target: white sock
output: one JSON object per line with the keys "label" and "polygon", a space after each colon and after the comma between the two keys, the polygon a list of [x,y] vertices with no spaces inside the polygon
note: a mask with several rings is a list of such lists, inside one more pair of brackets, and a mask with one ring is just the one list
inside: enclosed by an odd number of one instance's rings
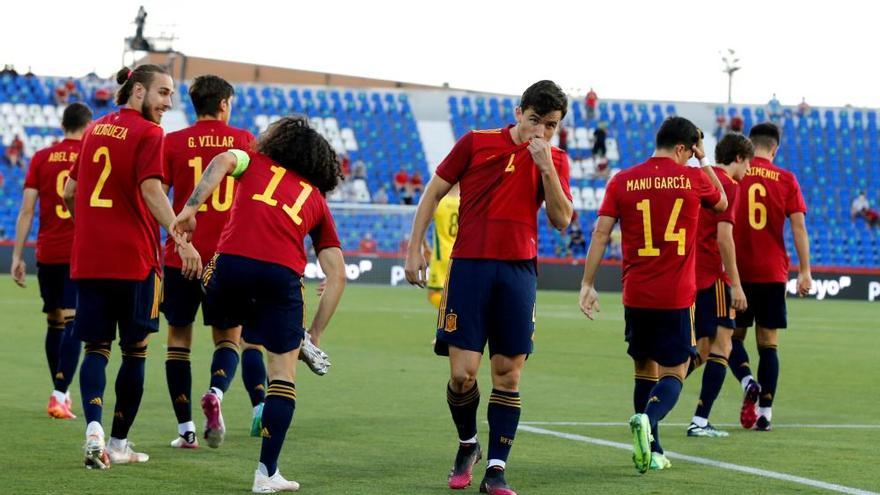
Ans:
{"label": "white sock", "polygon": [[267,467],[261,462],[259,463],[258,464],[258,471],[265,476],[270,476],[268,473]]}
{"label": "white sock", "polygon": [[506,465],[506,462],[498,459],[490,459],[487,466],[487,470],[488,468],[497,467],[495,466],[502,468],[500,469],[505,469]]}
{"label": "white sock", "polygon": [[210,387],[210,392],[215,394],[218,398],[221,403],[224,395],[223,391],[215,387]]}
{"label": "white sock", "polygon": [[758,415],[764,417],[769,421],[773,420],[772,419],[772,408],[770,407],[758,407]]}
{"label": "white sock", "polygon": [[754,380],[754,379],[752,375],[748,375],[741,380],[741,385],[744,392],[746,390],[749,383]]}
{"label": "white sock", "polygon": [[67,394],[64,393],[57,390],[53,390],[52,395],[58,402],[65,402],[67,398]]}
{"label": "white sock", "polygon": [[705,428],[708,424],[708,419],[697,416],[693,416],[692,420],[692,424],[693,423],[702,428]]}
{"label": "white sock", "polygon": [[476,435],[472,437],[472,438],[464,440],[460,440],[460,443],[463,444],[473,444],[477,443],[477,437]]}
{"label": "white sock", "polygon": [[183,436],[187,432],[195,432],[195,425],[193,421],[190,421],[185,423],[178,423],[178,429],[179,435]]}
{"label": "white sock", "polygon": [[94,421],[87,424],[86,435],[89,436],[96,435],[102,438],[104,437],[104,431],[100,422]]}
{"label": "white sock", "polygon": [[127,439],[118,439],[111,436],[108,446],[110,449],[117,450],[123,450],[127,443]]}

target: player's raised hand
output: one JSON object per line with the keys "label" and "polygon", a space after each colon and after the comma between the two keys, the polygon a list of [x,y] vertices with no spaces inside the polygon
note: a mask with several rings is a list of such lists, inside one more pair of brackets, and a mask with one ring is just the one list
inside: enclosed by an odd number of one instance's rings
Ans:
{"label": "player's raised hand", "polygon": [[579,296],[579,303],[581,311],[591,320],[594,320],[594,310],[597,314],[600,311],[598,299],[598,294],[594,287],[590,285],[582,285]]}
{"label": "player's raised hand", "polygon": [[798,294],[800,297],[804,297],[809,294],[812,287],[812,280],[811,273],[800,272],[798,276],[797,285]]}
{"label": "player's raised hand", "polygon": [[704,148],[702,138],[698,143],[692,146],[692,150],[694,153],[694,157],[698,160],[703,160],[706,156]]}
{"label": "player's raised hand", "polygon": [[549,142],[543,138],[535,137],[529,141],[528,149],[535,163],[538,167],[540,171],[545,172],[552,168],[553,164],[551,150],[551,146]]}
{"label": "player's raised hand", "polygon": [[424,256],[419,247],[414,248],[409,248],[405,264],[405,277],[410,284],[423,288],[426,286],[427,278],[427,264]]}
{"label": "player's raised hand", "polygon": [[13,279],[16,284],[24,289],[26,286],[26,265],[25,261],[21,258],[14,258],[12,263],[10,272]]}
{"label": "player's raised hand", "polygon": [[731,303],[733,308],[737,311],[741,312],[747,310],[747,300],[743,290],[741,286],[732,286],[732,299]]}

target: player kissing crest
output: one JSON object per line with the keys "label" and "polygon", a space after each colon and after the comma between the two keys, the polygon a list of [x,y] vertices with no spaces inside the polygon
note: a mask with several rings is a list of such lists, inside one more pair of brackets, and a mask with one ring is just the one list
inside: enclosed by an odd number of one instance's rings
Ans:
{"label": "player kissing crest", "polygon": [[445,318],[445,332],[451,332],[457,330],[457,315],[454,313],[448,313]]}

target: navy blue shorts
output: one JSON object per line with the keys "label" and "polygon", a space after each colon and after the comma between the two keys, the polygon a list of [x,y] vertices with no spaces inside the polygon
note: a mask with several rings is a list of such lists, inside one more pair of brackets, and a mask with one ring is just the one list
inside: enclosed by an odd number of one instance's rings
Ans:
{"label": "navy blue shorts", "polygon": [[752,327],[753,323],[767,329],[782,329],[787,328],[786,285],[782,283],[743,283],[743,289],[747,299],[748,307],[746,311],[739,313],[736,318],[736,326],[742,328]]}
{"label": "navy blue shorts", "polygon": [[242,338],[249,343],[262,345],[271,352],[279,354],[288,352],[300,347],[305,331],[303,327],[304,313],[303,285],[300,275],[282,265],[229,254],[218,254],[206,268],[204,280],[207,294],[204,307],[213,317],[218,327],[227,328],[243,325]]}
{"label": "navy blue shorts", "polygon": [[625,339],[629,344],[627,353],[635,360],[640,360],[650,359],[665,367],[674,367],[688,362],[692,357],[697,355],[696,344],[693,323],[693,307],[689,308],[668,310],[664,309],[646,309],[625,307]]}
{"label": "navy blue shorts", "polygon": [[188,280],[183,276],[180,268],[164,266],[163,295],[160,311],[164,314],[169,325],[177,327],[184,327],[190,325],[194,322],[200,305],[202,306],[203,324],[209,326],[218,326],[216,320],[204,304],[205,298],[205,292],[201,280]]}
{"label": "navy blue shorts", "polygon": [[483,259],[451,259],[438,318],[435,351],[438,355],[447,355],[449,346],[482,353],[488,341],[490,356],[497,354],[512,356],[532,353],[535,324],[537,274],[535,260],[509,261]]}
{"label": "navy blue shorts", "polygon": [[158,331],[159,323],[159,306],[161,294],[161,278],[152,272],[142,281],[107,279],[82,279],[76,281],[78,290],[77,315],[74,325],[75,336],[88,344],[115,341],[117,325],[119,329],[120,345],[124,346],[142,341],[150,334]]}
{"label": "navy blue shorts", "polygon": [[715,283],[697,292],[695,307],[695,335],[697,339],[706,338],[714,338],[719,325],[731,329],[735,328],[734,318],[737,312],[731,307],[731,287],[719,278]]}
{"label": "navy blue shorts", "polygon": [[40,293],[43,303],[42,312],[47,313],[60,309],[72,309],[76,308],[77,300],[77,294],[76,285],[70,278],[70,264],[47,264],[37,263],[37,274]]}

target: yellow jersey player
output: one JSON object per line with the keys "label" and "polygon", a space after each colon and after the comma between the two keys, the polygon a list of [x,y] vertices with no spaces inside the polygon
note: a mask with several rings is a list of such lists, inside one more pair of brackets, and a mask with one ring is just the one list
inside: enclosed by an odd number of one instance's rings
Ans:
{"label": "yellow jersey player", "polygon": [[447,272],[451,251],[457,235],[458,227],[460,197],[458,184],[456,184],[445,197],[441,199],[434,214],[434,229],[431,246],[426,246],[426,251],[430,252],[430,256],[428,288],[428,299],[435,308],[440,309],[443,290],[447,276]]}

